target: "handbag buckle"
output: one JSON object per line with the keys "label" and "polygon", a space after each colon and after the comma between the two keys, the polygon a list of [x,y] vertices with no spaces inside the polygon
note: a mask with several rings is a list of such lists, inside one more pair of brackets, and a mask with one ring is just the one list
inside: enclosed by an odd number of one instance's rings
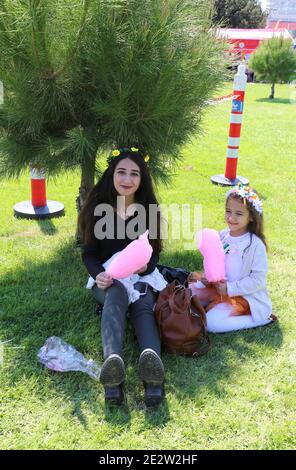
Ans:
{"label": "handbag buckle", "polygon": [[192,310],[190,310],[192,316],[196,317],[200,317],[201,315],[199,313],[195,312]]}
{"label": "handbag buckle", "polygon": [[148,288],[148,283],[140,283],[145,285],[145,289],[144,292],[139,291],[141,297],[142,296],[143,296],[147,294]]}

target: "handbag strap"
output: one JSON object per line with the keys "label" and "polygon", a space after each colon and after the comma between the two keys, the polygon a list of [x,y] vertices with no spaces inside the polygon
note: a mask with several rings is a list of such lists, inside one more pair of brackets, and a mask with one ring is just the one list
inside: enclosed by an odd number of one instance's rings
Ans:
{"label": "handbag strap", "polygon": [[[180,285],[174,289],[173,293],[169,296],[168,301],[171,312],[172,311],[175,313],[182,315],[190,306],[190,291],[189,291],[182,286]],[[182,300],[180,303],[180,299]]]}

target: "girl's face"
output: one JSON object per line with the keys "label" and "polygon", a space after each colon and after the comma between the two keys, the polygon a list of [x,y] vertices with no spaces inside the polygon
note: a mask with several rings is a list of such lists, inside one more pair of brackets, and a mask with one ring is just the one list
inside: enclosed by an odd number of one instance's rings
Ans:
{"label": "girl's face", "polygon": [[248,225],[251,220],[250,214],[246,204],[235,198],[230,197],[226,204],[225,216],[225,220],[229,227],[231,236],[240,236],[248,232]]}
{"label": "girl's face", "polygon": [[133,196],[140,186],[141,180],[140,170],[139,166],[130,159],[126,158],[119,162],[115,168],[113,178],[113,183],[118,195],[131,198],[129,197]]}

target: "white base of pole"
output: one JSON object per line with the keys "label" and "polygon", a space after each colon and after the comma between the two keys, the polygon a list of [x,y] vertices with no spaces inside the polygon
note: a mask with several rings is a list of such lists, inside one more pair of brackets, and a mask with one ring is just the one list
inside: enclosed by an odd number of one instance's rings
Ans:
{"label": "white base of pole", "polygon": [[64,205],[60,202],[48,200],[46,206],[38,207],[34,207],[30,201],[25,201],[18,203],[14,205],[14,216],[21,218],[32,219],[45,219],[49,218],[58,217],[64,215]]}
{"label": "white base of pole", "polygon": [[221,175],[216,175],[211,177],[211,180],[213,184],[217,184],[225,186],[234,186],[238,184],[239,183],[243,183],[241,184],[247,185],[249,184],[249,180],[246,178],[241,176],[237,176],[235,179],[231,180],[225,177],[224,174],[219,174]]}

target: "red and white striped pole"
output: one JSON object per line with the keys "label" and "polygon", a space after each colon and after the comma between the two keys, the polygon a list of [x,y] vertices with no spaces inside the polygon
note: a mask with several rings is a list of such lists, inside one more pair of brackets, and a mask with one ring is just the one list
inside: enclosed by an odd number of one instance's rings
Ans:
{"label": "red and white striped pole", "polygon": [[56,201],[49,201],[46,197],[46,182],[44,170],[39,168],[31,167],[30,171],[31,185],[31,201],[26,201],[18,203],[14,206],[14,215],[18,217],[30,219],[40,219],[56,217],[60,216],[64,214],[64,205]]}
{"label": "red and white striped pole", "polygon": [[226,166],[224,175],[216,175],[211,177],[211,181],[216,184],[227,185],[235,185],[239,183],[248,184],[249,180],[241,176],[237,176],[238,154],[239,150],[241,129],[243,113],[245,92],[247,81],[247,76],[245,73],[245,65],[242,64],[238,66],[238,71],[234,78],[234,87],[231,113],[226,161]]}

